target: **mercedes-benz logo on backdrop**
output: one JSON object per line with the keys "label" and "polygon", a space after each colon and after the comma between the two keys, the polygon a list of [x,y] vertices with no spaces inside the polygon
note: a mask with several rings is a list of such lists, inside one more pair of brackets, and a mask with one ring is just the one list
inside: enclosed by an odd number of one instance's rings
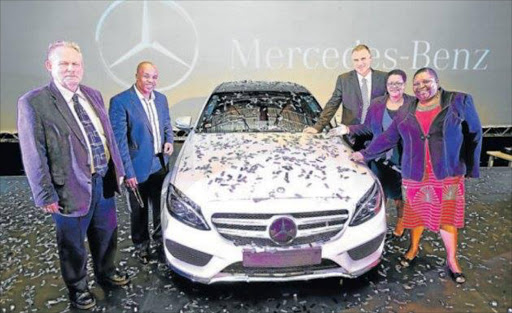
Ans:
{"label": "mercedes-benz logo on backdrop", "polygon": [[174,1],[122,1],[113,2],[105,11],[97,24],[95,38],[102,62],[108,74],[119,84],[125,87],[131,86],[135,80],[135,72],[137,64],[142,61],[151,61],[159,68],[159,84],[156,88],[162,91],[168,90],[177,86],[187,79],[195,65],[198,55],[198,35],[194,23],[186,11]]}

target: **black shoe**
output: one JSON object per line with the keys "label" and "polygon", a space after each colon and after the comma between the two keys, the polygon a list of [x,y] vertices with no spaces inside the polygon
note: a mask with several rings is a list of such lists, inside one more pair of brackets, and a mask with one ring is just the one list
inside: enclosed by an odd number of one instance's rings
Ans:
{"label": "black shoe", "polygon": [[452,280],[458,284],[462,284],[466,282],[466,280],[465,275],[461,272],[453,272],[448,264],[446,264],[446,267],[450,276]]}
{"label": "black shoe", "polygon": [[149,242],[145,242],[138,244],[134,244],[135,248],[135,252],[134,256],[138,259],[140,263],[144,264],[144,265],[149,263],[150,258],[149,247]]}
{"label": "black shoe", "polygon": [[417,254],[412,258],[410,259],[404,256],[400,257],[399,258],[399,263],[405,268],[409,267],[414,264],[414,260],[415,261],[418,254]]}
{"label": "black shoe", "polygon": [[86,310],[92,309],[92,308],[96,306],[96,300],[93,294],[88,289],[84,291],[70,291],[69,296],[71,304],[71,306],[79,309]]}
{"label": "black shoe", "polygon": [[138,259],[140,263],[144,264],[144,265],[149,263],[150,256],[149,252],[147,248],[143,248],[141,249],[137,249],[135,253],[136,254],[136,258]]}
{"label": "black shoe", "polygon": [[119,271],[117,269],[108,275],[100,278],[98,278],[98,282],[100,285],[121,286],[127,285],[127,284],[131,282],[127,274]]}

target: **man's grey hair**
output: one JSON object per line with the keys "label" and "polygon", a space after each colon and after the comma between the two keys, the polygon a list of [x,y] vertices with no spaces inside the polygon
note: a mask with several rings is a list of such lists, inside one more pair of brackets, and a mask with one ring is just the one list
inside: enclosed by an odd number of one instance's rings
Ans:
{"label": "man's grey hair", "polygon": [[81,54],[81,50],[78,44],[74,42],[68,41],[55,41],[49,45],[47,52],[47,59],[49,60],[51,55],[55,50],[56,49],[60,47],[67,47],[71,48],[75,50],[79,53]]}

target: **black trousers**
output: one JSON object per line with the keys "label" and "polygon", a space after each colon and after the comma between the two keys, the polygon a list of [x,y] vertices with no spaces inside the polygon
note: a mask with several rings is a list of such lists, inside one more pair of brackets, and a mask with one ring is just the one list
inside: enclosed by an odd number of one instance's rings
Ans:
{"label": "black trousers", "polygon": [[387,165],[382,162],[382,160],[373,160],[369,162],[369,166],[373,173],[377,176],[382,186],[386,199],[401,200],[402,198],[402,178],[400,173],[391,167],[395,164],[391,163]]}
{"label": "black trousers", "polygon": [[157,241],[161,239],[162,237],[160,221],[160,214],[161,210],[160,205],[161,191],[162,185],[166,175],[166,171],[163,167],[162,169],[150,175],[147,180],[138,184],[138,186],[144,205],[143,209],[138,203],[133,193],[129,191],[129,202],[131,210],[131,231],[132,241],[136,247],[145,249],[149,248],[150,241],[149,226],[149,206],[151,205],[152,209],[153,225],[153,240]]}
{"label": "black trousers", "polygon": [[109,275],[115,270],[115,266],[114,262],[117,249],[117,218],[114,197],[108,198],[104,198],[103,179],[100,175],[93,175],[92,182],[92,195],[91,204],[88,212],[85,216],[79,217],[70,217],[58,214],[51,214],[56,224],[56,232],[61,271],[64,281],[70,292],[75,291],[84,291],[87,287],[87,274],[86,267],[88,254],[85,245],[85,235],[87,237],[92,257],[94,270],[96,277],[99,278]]}

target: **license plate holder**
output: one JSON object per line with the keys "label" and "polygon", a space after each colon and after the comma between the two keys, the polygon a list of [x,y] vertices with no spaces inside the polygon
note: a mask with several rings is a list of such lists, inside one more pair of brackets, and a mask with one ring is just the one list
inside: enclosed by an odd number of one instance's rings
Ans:
{"label": "license plate holder", "polygon": [[251,249],[243,249],[243,267],[269,268],[277,268],[301,266],[315,265],[321,263],[321,247],[310,247],[312,248],[281,250],[270,250],[258,252]]}

